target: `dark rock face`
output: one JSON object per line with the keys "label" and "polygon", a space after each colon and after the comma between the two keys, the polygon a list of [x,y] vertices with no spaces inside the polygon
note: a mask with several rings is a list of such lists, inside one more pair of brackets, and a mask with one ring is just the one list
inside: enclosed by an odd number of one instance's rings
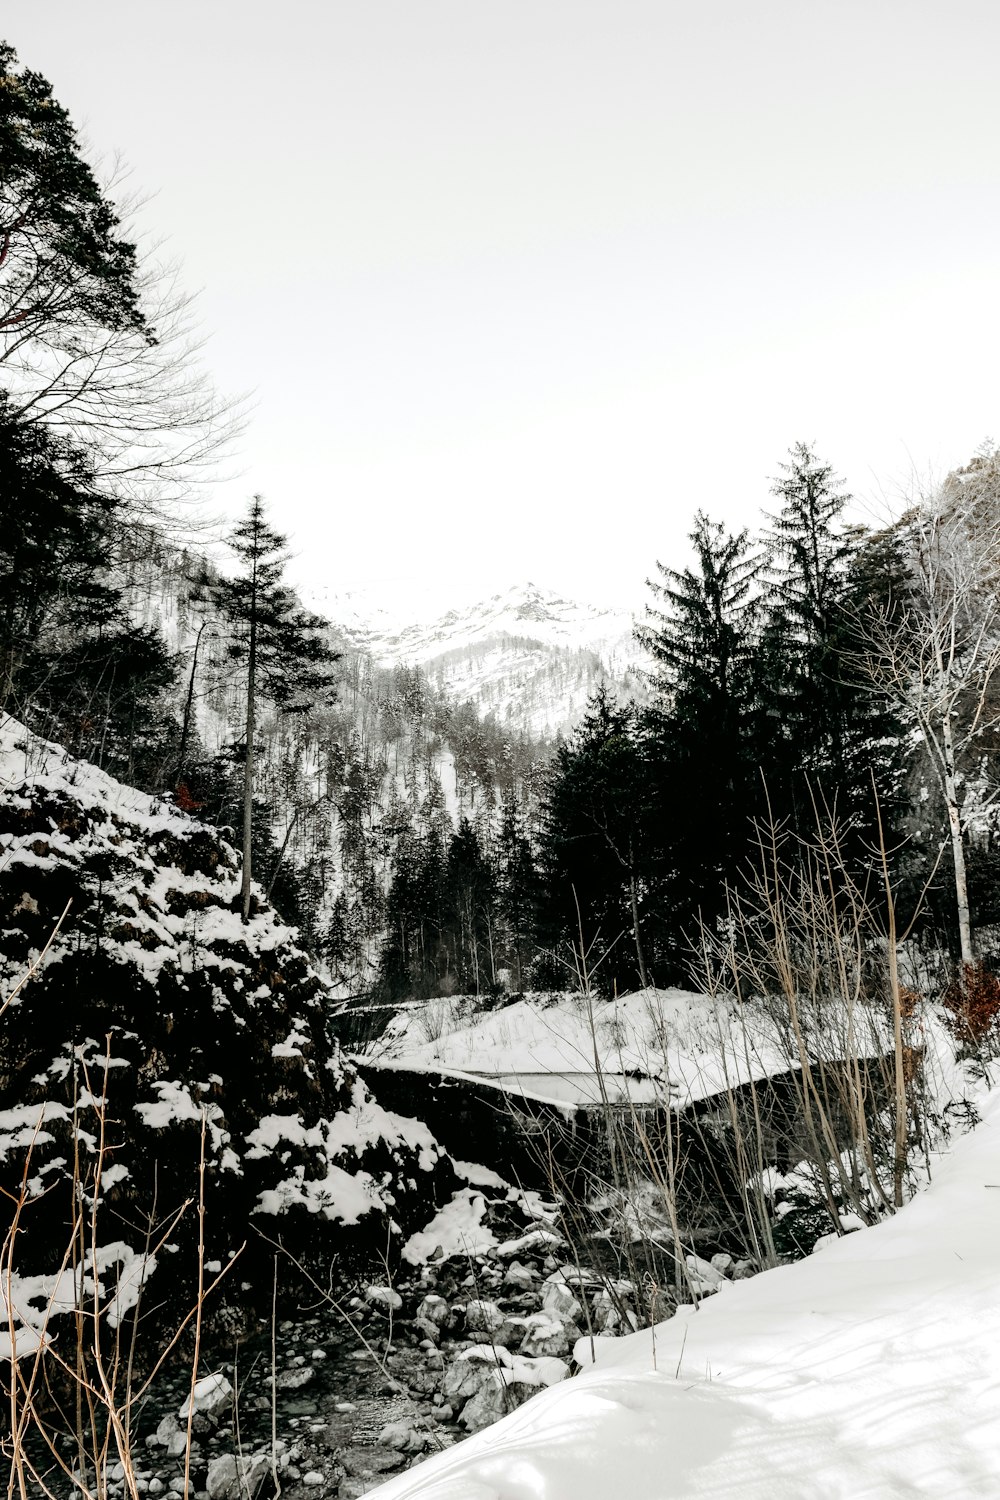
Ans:
{"label": "dark rock face", "polygon": [[[99,1221],[96,1239],[119,1254],[88,1250],[107,1296],[124,1273],[135,1287],[148,1270],[159,1301],[172,1280],[191,1276],[198,1229],[199,1162],[204,1154],[205,1258],[219,1269],[247,1242],[231,1280],[238,1300],[250,1303],[278,1238],[304,1265],[317,1269],[388,1248],[432,1211],[454,1182],[450,1166],[426,1125],[379,1107],[327,1037],[324,986],[288,930],[261,901],[246,926],[237,915],[238,858],[214,832],[171,806],[127,788],[11,724],[0,730],[0,1003],[20,983],[48,942],[49,950],[0,1017],[0,1182],[22,1202],[17,1263],[20,1274],[53,1275],[69,1243],[75,1176],[89,1239],[95,1202]],[[0,1238],[10,1225],[16,1204],[0,1197]],[[195,1205],[168,1231],[172,1216],[187,1199]],[[162,1238],[154,1272],[147,1253]]]}

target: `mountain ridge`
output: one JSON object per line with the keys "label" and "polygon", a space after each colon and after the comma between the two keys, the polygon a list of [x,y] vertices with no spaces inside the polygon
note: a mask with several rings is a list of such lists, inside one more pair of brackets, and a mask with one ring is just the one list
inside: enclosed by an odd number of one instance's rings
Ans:
{"label": "mountain ridge", "polygon": [[465,607],[450,607],[434,619],[397,624],[383,606],[365,606],[363,594],[312,596],[310,601],[325,612],[348,645],[367,652],[379,666],[420,667],[434,685],[492,715],[502,724],[548,738],[570,732],[582,715],[592,694],[603,685],[626,697],[645,697],[646,654],[635,640],[633,614],[623,609],[572,600],[527,580]]}

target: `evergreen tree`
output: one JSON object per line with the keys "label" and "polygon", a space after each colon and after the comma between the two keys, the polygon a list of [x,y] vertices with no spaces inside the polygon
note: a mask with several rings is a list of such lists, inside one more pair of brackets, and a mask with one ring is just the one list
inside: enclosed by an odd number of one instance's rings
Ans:
{"label": "evergreen tree", "polygon": [[789,451],[790,462],[779,464],[783,476],[772,481],[772,493],[783,503],[778,513],[770,517],[774,586],[773,597],[789,627],[791,637],[801,648],[807,670],[815,652],[822,653],[835,631],[839,608],[843,600],[848,566],[855,552],[857,532],[845,528],[842,515],[851,497],[843,489],[831,466],[821,462],[809,446],[799,441]]}
{"label": "evergreen tree", "polygon": [[495,915],[495,889],[493,875],[473,825],[463,816],[449,844],[446,871],[447,906],[450,930],[450,947],[454,957],[454,970],[459,987],[479,995],[487,985],[491,987],[496,983],[494,939]]}
{"label": "evergreen tree", "polygon": [[135,247],[122,237],[119,220],[82,156],[67,111],[53,98],[51,87],[40,74],[18,67],[16,52],[9,44],[0,41],[0,334],[7,335],[7,349],[31,339],[71,356],[86,327],[147,329],[139,304]]}
{"label": "evergreen tree", "polygon": [[660,666],[655,683],[661,699],[733,718],[748,697],[752,675],[754,609],[753,585],[761,569],[761,559],[751,551],[748,532],[729,536],[723,527],[698,511],[690,538],[695,550],[696,568],[677,571],[656,563],[664,582],[647,581],[649,587],[666,608],[647,607],[647,615],[653,623],[638,627],[636,635]]}
{"label": "evergreen tree", "polygon": [[860,668],[864,636],[863,617],[874,595],[891,590],[893,565],[889,556],[868,546],[862,529],[845,525],[844,511],[850,499],[833,473],[806,444],[797,443],[771,490],[784,504],[771,519],[772,577],[768,600],[770,617],[762,639],[761,674],[772,722],[781,724],[765,766],[772,812],[811,835],[817,816],[835,816],[846,837],[846,857],[861,858],[877,839],[876,802],[881,804],[883,824],[889,823],[899,794],[901,729],[885,695],[875,691],[869,675]]}
{"label": "evergreen tree", "polygon": [[661,607],[646,610],[651,622],[636,633],[659,665],[654,677],[658,702],[645,718],[651,764],[650,809],[652,836],[660,851],[662,915],[678,945],[684,933],[693,939],[698,920],[710,919],[725,907],[725,883],[733,881],[747,852],[752,820],[762,804],[761,762],[767,760],[768,718],[760,713],[758,668],[759,602],[755,585],[763,565],[745,530],[733,536],[699,512],[691,535],[696,564],[679,572],[658,564],[663,582],[650,584]]}
{"label": "evergreen tree", "polygon": [[540,893],[537,870],[530,842],[525,831],[523,816],[512,786],[508,787],[502,797],[500,826],[495,848],[497,901],[498,914],[504,930],[504,955],[511,974],[515,991],[521,992],[531,949],[535,915]]}
{"label": "evergreen tree", "polygon": [[544,802],[540,838],[540,862],[546,890],[539,911],[539,936],[543,944],[566,948],[579,955],[581,940],[591,969],[599,968],[599,982],[607,986],[649,983],[646,955],[650,883],[649,766],[640,717],[633,703],[621,708],[600,688],[570,743],[560,745]]}
{"label": "evergreen tree", "polygon": [[115,506],[97,487],[87,458],[78,449],[14,415],[6,398],[0,393],[0,709],[20,715],[39,730],[128,781],[156,789],[163,785],[177,732],[164,695],[177,673],[157,630],[135,624],[128,615],[115,569],[117,542]]}
{"label": "evergreen tree", "polygon": [[213,587],[214,601],[228,627],[227,657],[237,665],[245,684],[246,710],[242,821],[243,854],[241,908],[244,922],[249,919],[251,901],[254,756],[258,709],[262,698],[271,701],[282,713],[303,712],[319,703],[331,701],[334,689],[331,668],[339,658],[321,634],[327,622],[302,610],[290,589],[282,581],[286,563],[285,538],[274,531],[267,522],[262,497],[254,496],[243,521],[235,529],[229,542],[243,569],[235,578],[219,580]]}
{"label": "evergreen tree", "polygon": [[[846,660],[840,647],[850,567],[859,534],[844,527],[843,513],[849,499],[830,466],[819,461],[810,447],[800,441],[791,448],[781,477],[773,481],[772,493],[783,502],[779,512],[769,517],[771,557],[770,617],[765,640],[771,695],[783,726],[784,753],[779,755],[772,795],[780,800],[783,785],[793,800],[783,805],[800,822],[807,821],[814,797],[833,802],[851,774],[845,760],[844,719],[859,685],[846,681]],[[812,790],[804,794],[797,773],[805,772]]]}
{"label": "evergreen tree", "polygon": [[98,491],[85,454],[14,415],[7,397],[0,392],[0,706],[6,711],[23,711],[45,679],[51,663],[49,656],[60,640],[76,640],[93,626],[113,621],[120,615],[120,592],[111,583],[113,505]]}

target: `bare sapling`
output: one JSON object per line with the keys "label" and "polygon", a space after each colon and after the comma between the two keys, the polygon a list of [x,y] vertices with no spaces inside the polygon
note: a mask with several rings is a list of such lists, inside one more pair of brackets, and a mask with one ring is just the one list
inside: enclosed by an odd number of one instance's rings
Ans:
{"label": "bare sapling", "polygon": [[[192,1305],[157,1349],[143,1351],[143,1376],[137,1374],[145,1284],[195,1199],[189,1199],[157,1224],[154,1202],[139,1251],[124,1253],[119,1242],[106,1242],[102,1227],[103,1179],[110,1152],[106,1098],[110,1049],[97,1093],[85,1064],[71,1121],[70,1205],[65,1249],[55,1270],[41,1277],[27,1274],[17,1265],[17,1251],[38,1191],[32,1179],[34,1149],[45,1117],[42,1105],[16,1191],[1,1190],[13,1206],[0,1260],[8,1353],[4,1371],[10,1431],[2,1446],[8,1461],[8,1496],[40,1495],[62,1500],[68,1491],[90,1499],[106,1495],[113,1468],[128,1500],[138,1500],[141,1491],[136,1475],[136,1416],[188,1328],[195,1325],[190,1384],[192,1398],[197,1383],[205,1303],[236,1263],[241,1251],[206,1285],[204,1254],[205,1182],[205,1135],[202,1129],[198,1171],[199,1241],[197,1287]],[[191,1492],[192,1399],[189,1409],[184,1458],[185,1496]],[[47,1289],[45,1307],[37,1307],[39,1284]],[[67,1348],[63,1329],[67,1320],[73,1329]]]}

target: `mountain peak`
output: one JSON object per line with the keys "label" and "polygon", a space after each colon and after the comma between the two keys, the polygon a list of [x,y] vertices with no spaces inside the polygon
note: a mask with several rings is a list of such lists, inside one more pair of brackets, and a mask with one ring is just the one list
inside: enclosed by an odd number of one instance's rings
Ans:
{"label": "mountain peak", "polygon": [[383,666],[420,666],[432,681],[456,698],[471,701],[514,727],[548,735],[571,727],[580,717],[589,698],[600,682],[608,682],[626,694],[642,690],[634,676],[641,654],[632,637],[633,621],[629,613],[570,600],[528,579],[470,605],[440,611],[436,619],[415,620],[398,627],[373,614],[365,629],[348,628],[348,633]]}

